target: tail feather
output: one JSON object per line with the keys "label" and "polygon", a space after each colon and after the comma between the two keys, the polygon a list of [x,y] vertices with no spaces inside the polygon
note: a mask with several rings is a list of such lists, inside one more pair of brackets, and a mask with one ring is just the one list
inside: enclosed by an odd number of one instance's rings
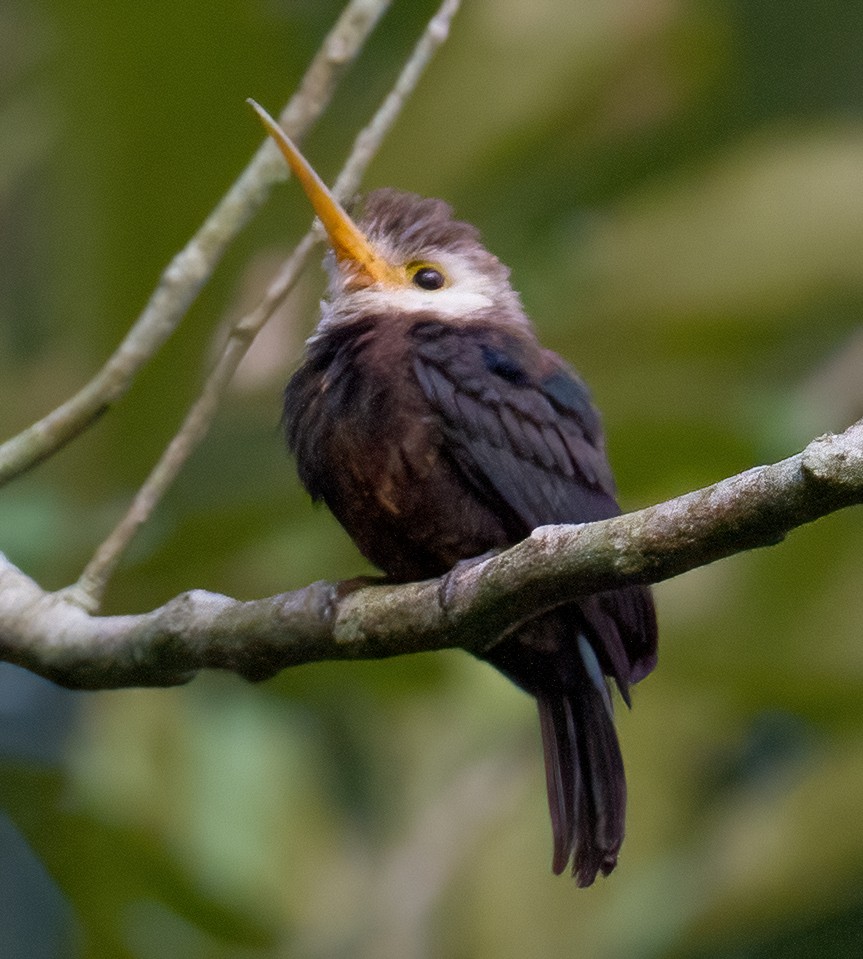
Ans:
{"label": "tail feather", "polygon": [[596,687],[585,667],[573,689],[539,693],[537,697],[544,750],[549,804],[554,840],[553,871],[559,875],[572,859],[572,872],[579,886],[591,885],[600,871],[605,876],[614,868],[624,836],[626,797],[626,786],[623,764],[613,720],[607,705],[607,688],[603,693]]}
{"label": "tail feather", "polygon": [[625,830],[626,786],[623,763],[613,719],[611,685],[616,686],[625,704],[630,705],[629,686],[643,678],[656,664],[656,621],[650,592],[638,586],[586,597],[532,619],[485,652],[482,656],[537,699],[545,760],[548,797],[554,841],[552,869],[558,875],[572,862],[572,872],[579,886],[591,885],[599,873],[606,875],[615,867]]}
{"label": "tail feather", "polygon": [[577,766],[570,754],[569,716],[563,699],[550,699],[541,696],[538,701],[541,732],[544,750],[547,791],[554,843],[552,870],[557,876],[564,871],[571,857],[574,845],[575,810],[572,806],[570,799],[575,793],[575,777]]}

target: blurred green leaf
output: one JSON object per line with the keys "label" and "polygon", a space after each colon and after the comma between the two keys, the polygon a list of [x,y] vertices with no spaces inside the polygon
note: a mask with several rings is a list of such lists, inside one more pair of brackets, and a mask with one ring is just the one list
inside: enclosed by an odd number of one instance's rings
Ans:
{"label": "blurred green leaf", "polygon": [[60,774],[49,770],[4,764],[0,772],[0,801],[76,909],[84,935],[83,955],[95,957],[125,959],[135,954],[129,947],[127,924],[128,910],[151,901],[162,902],[181,918],[219,940],[250,948],[260,948],[273,941],[272,931],[248,921],[248,917],[203,894],[166,851],[143,830],[123,829],[94,818],[71,802]]}
{"label": "blurred green leaf", "polygon": [[[779,546],[701,569],[657,588],[662,632],[659,670],[635,691],[634,711],[617,710],[629,777],[628,837],[616,874],[583,892],[548,874],[549,837],[534,704],[491,670],[458,653],[377,663],[309,665],[255,688],[232,677],[203,676],[183,690],[80,697],[81,711],[58,770],[2,767],[0,798],[77,911],[93,956],[520,958],[533,955],[702,959],[857,955],[863,886],[861,740],[863,517],[849,510],[795,533]],[[601,408],[624,505],[645,505],[795,451],[813,436],[863,415],[859,354],[863,289],[863,81],[863,7],[855,0],[671,0],[665,3],[472,0],[369,174],[367,186],[390,185],[447,198],[510,268],[543,340],[582,370]],[[54,407],[93,374],[133,320],[162,269],[261,141],[243,99],[284,102],[342,3],[107,5],[86,0],[12,0],[0,13],[0,428],[8,435]],[[209,440],[195,455],[112,582],[107,612],[144,611],[195,585],[247,598],[372,571],[327,512],[308,503],[279,440],[281,388],[315,319],[322,272],[314,268],[228,399]],[[67,450],[2,492],[0,548],[52,589],[74,580],[176,428],[207,366],[215,329],[240,308],[310,219],[302,197],[287,185],[240,240],[187,320],[126,398]],[[395,2],[306,149],[328,179],[395,72],[435,1]]]}

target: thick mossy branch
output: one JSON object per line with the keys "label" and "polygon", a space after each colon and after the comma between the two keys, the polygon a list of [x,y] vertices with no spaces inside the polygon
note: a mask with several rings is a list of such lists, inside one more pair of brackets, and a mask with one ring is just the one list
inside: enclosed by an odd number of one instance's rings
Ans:
{"label": "thick mossy branch", "polygon": [[228,669],[251,679],[264,679],[289,666],[321,660],[378,658],[453,647],[477,651],[493,644],[515,624],[547,608],[576,597],[629,583],[654,583],[739,552],[779,542],[792,529],[847,506],[863,503],[863,420],[840,435],[817,438],[802,453],[773,465],[755,468],[714,485],[637,512],[587,525],[541,527],[523,542],[498,555],[462,564],[441,579],[411,584],[317,583],[296,591],[246,603],[198,589],[181,595],[154,611],[139,615],[104,617],[89,615],[65,593],[48,593],[0,556],[0,657],[70,688],[89,689],[177,685],[204,668]]}

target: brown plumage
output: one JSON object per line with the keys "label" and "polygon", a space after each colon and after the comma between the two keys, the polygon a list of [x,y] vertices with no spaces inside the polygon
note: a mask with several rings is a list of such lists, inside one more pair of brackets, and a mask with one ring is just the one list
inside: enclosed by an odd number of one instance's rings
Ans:
{"label": "brown plumage", "polygon": [[[330,257],[330,286],[320,322],[285,393],[284,427],[302,482],[314,499],[324,501],[367,557],[397,582],[443,575],[458,561],[516,543],[540,524],[595,521],[619,513],[599,420],[584,383],[559,356],[541,347],[510,283],[508,270],[482,246],[476,228],[454,219],[446,203],[386,189],[369,194],[357,225],[342,211],[271,120],[264,118],[326,227],[335,255]],[[580,886],[614,869],[624,833],[626,787],[607,676],[629,704],[629,688],[656,665],[656,623],[650,591],[636,586],[569,602],[518,627],[482,657],[538,700],[554,841],[553,870],[559,874],[569,863]]]}
{"label": "brown plumage", "polygon": [[[353,310],[349,294],[337,291],[285,395],[285,431],[303,483],[314,498],[324,500],[365,555],[396,581],[440,576],[460,560],[515,543],[541,524],[596,520],[618,513],[599,422],[585,386],[558,356],[540,346],[512,296],[461,318],[436,315],[432,305],[412,311]],[[647,590],[635,588],[593,596],[535,619],[491,649],[485,658],[538,700],[555,843],[553,869],[559,873],[573,857],[573,871],[582,886],[614,867],[624,832],[625,780],[604,677],[611,676],[627,703],[629,686],[654,666],[656,631],[652,604]],[[453,221],[445,204],[391,191],[372,193],[359,226],[374,244],[401,250],[401,260],[437,263],[455,252],[509,290],[506,269],[480,247],[474,228]]]}

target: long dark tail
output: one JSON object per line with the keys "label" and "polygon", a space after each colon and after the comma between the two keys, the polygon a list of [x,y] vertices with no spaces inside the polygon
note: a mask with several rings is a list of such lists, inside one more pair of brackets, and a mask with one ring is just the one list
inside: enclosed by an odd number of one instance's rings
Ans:
{"label": "long dark tail", "polygon": [[613,720],[609,693],[593,652],[586,640],[579,636],[580,650],[587,660],[573,688],[562,691],[543,691],[537,694],[544,753],[549,806],[554,840],[553,871],[559,875],[572,859],[572,872],[579,886],[591,885],[600,871],[605,876],[615,867],[625,832],[626,784],[623,763]]}
{"label": "long dark tail", "polygon": [[488,651],[484,657],[537,699],[544,751],[549,804],[554,838],[553,871],[560,874],[572,860],[572,872],[579,886],[591,885],[599,872],[606,876],[615,866],[625,832],[626,786],[623,763],[614,723],[609,681],[617,688],[626,705],[630,704],[629,687],[649,673],[656,662],[656,620],[650,593],[638,586],[585,598],[531,620]]}

